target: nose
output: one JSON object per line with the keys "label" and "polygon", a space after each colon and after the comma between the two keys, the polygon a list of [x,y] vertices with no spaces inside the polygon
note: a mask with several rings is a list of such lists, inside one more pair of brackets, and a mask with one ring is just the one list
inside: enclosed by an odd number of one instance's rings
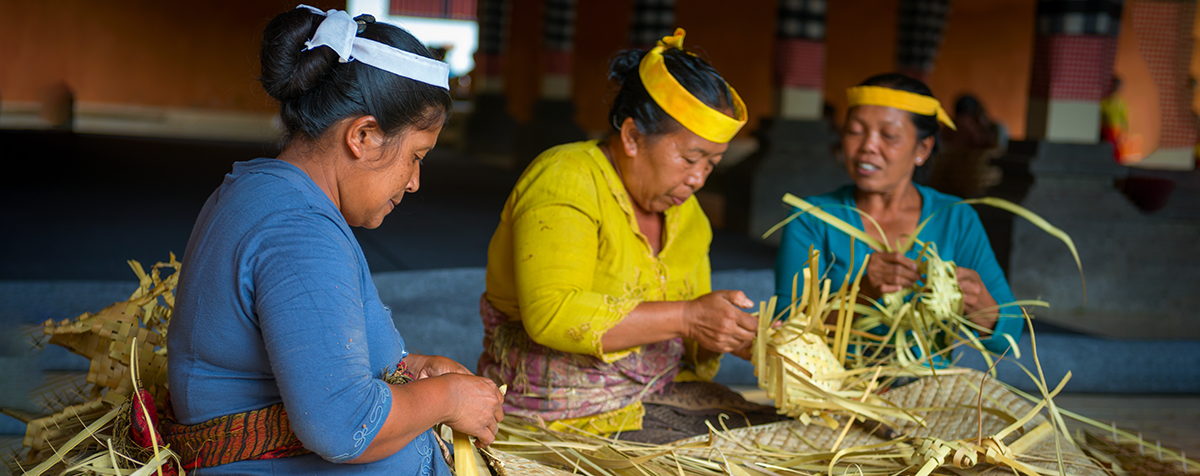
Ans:
{"label": "nose", "polygon": [[701,189],[704,185],[708,175],[711,170],[703,162],[697,167],[693,167],[685,178],[684,184],[686,185],[694,191]]}
{"label": "nose", "polygon": [[881,139],[880,134],[876,132],[872,132],[866,135],[859,148],[859,152],[876,154],[879,152],[880,148],[879,149]]}
{"label": "nose", "polygon": [[415,162],[413,172],[407,185],[405,189],[407,193],[415,193],[420,187],[420,162]]}

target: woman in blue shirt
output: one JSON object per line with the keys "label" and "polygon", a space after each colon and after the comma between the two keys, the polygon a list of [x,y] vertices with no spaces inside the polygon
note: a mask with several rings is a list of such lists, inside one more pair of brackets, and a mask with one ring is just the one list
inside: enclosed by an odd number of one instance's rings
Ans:
{"label": "woman in blue shirt", "polygon": [[420,162],[433,147],[452,106],[447,87],[448,69],[408,32],[363,16],[353,19],[344,12],[299,8],[279,15],[266,27],[261,53],[263,87],[281,103],[280,116],[289,136],[279,157],[238,163],[206,203],[189,238],[169,335],[169,384],[173,412],[164,423],[164,436],[189,470],[203,468],[200,474],[450,474],[432,426],[442,423],[490,444],[502,417],[502,394],[490,379],[478,377],[448,358],[407,353],[388,308],[382,304],[351,226],[376,228],[404,196],[418,189]]}
{"label": "woman in blue shirt", "polygon": [[[925,83],[895,73],[873,76],[848,92],[850,106],[841,134],[841,146],[847,171],[854,183],[830,193],[806,198],[809,203],[859,228],[877,240],[884,241],[874,225],[864,227],[861,215],[849,207],[860,209],[876,221],[895,250],[927,217],[935,216],[920,232],[918,240],[934,243],[941,258],[957,265],[957,279],[963,293],[964,315],[993,334],[980,336],[986,348],[998,353],[1008,348],[1008,341],[997,334],[1008,334],[1019,341],[1023,322],[1016,307],[997,308],[997,304],[1015,301],[976,212],[968,205],[945,208],[961,199],[913,183],[913,171],[938,151],[939,122],[953,126]],[[867,254],[872,254],[861,283],[861,294],[874,298],[911,286],[920,279],[917,269],[918,246],[898,253],[874,252],[863,243],[855,243],[852,250],[851,237],[807,213],[785,225],[775,269],[776,294],[790,300],[793,278],[807,264],[810,245],[818,251],[834,290],[841,286],[850,265],[852,252],[854,263],[862,263]]]}

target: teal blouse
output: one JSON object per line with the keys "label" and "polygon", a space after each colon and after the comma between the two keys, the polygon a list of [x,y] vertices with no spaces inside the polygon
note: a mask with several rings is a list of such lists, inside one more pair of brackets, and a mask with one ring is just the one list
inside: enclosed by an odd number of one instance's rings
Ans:
{"label": "teal blouse", "polygon": [[[971,206],[963,205],[945,208],[961,199],[914,183],[922,198],[921,221],[937,213],[917,236],[921,241],[934,243],[941,258],[977,272],[992,297],[1000,304],[1012,303],[1015,299],[994,254],[978,215]],[[809,214],[805,214],[785,225],[775,268],[775,289],[782,302],[791,298],[793,276],[806,266],[810,245],[820,252],[822,273],[832,281],[832,289],[837,289],[842,285],[850,265],[851,237]],[[808,202],[860,229],[865,229],[861,216],[848,207],[855,207],[854,185],[847,185],[831,193],[805,198]],[[992,336],[981,341],[988,350],[1001,354],[1008,346],[1008,341],[998,334],[1008,334],[1019,342],[1024,324],[1020,310],[1015,305],[1000,308],[1000,316]],[[862,242],[853,245],[854,261],[859,267],[871,249]],[[909,259],[916,259],[920,248],[915,246],[905,254]]]}

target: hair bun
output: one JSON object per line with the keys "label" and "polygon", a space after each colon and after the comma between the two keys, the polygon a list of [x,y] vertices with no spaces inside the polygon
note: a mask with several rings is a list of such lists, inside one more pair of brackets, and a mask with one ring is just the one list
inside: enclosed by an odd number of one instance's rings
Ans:
{"label": "hair bun", "polygon": [[622,84],[632,75],[638,74],[638,70],[642,59],[648,52],[644,50],[629,49],[620,51],[612,60],[610,64],[609,80]]}
{"label": "hair bun", "polygon": [[260,56],[262,67],[261,82],[267,93],[278,101],[283,102],[297,98],[317,86],[323,77],[337,65],[337,55],[329,48],[320,48],[304,51],[305,44],[315,33],[317,28],[325,17],[314,13],[306,9],[294,9],[276,16],[265,28]]}

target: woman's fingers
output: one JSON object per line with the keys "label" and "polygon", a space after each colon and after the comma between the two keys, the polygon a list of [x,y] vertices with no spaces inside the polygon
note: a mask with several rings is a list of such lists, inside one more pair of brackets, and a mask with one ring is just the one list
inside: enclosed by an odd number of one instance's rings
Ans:
{"label": "woman's fingers", "polygon": [[894,284],[885,284],[881,285],[879,289],[882,294],[884,294],[901,291],[905,286]]}
{"label": "woman's fingers", "polygon": [[964,310],[969,311],[979,308],[980,296],[984,288],[978,274],[974,271],[968,268],[958,267],[956,271],[957,280],[960,288],[963,294],[963,300]]}
{"label": "woman's fingers", "polygon": [[[736,308],[727,310],[728,314],[733,317],[739,327],[751,332],[751,339],[757,330],[757,318]],[[716,292],[724,296],[729,303],[738,308],[750,308],[754,307],[754,302],[747,297],[742,291],[721,290]]]}
{"label": "woman's fingers", "polygon": [[503,395],[492,380],[483,377],[467,376],[455,373],[445,375],[444,378],[449,378],[456,389],[455,393],[459,399],[454,417],[445,423],[452,428],[477,438],[477,445],[486,446],[491,444],[498,429],[498,424],[503,418]]}
{"label": "woman's fingers", "polygon": [[731,303],[740,308],[751,308],[756,304],[751,300],[741,291],[733,290],[735,291],[723,291]]}
{"label": "woman's fingers", "polygon": [[916,262],[899,253],[874,253],[871,258],[873,262],[877,261],[891,265],[898,265],[909,268],[914,272],[916,272],[918,268]]}
{"label": "woman's fingers", "polygon": [[885,277],[885,283],[898,285],[906,287],[910,286],[920,278],[916,262],[901,255],[895,254],[891,254],[892,256],[885,260],[887,273]]}
{"label": "woman's fingers", "polygon": [[867,266],[864,289],[868,291],[868,295],[876,297],[889,293],[899,291],[914,284],[920,277],[916,262],[899,253],[873,253]]}
{"label": "woman's fingers", "polygon": [[744,345],[729,352],[733,355],[743,359],[744,360],[750,361],[752,356],[753,345],[753,341],[749,341]]}
{"label": "woman's fingers", "polygon": [[498,423],[495,423],[488,425],[486,433],[476,437],[475,447],[483,448],[488,446],[493,443],[498,432]]}
{"label": "woman's fingers", "polygon": [[475,375],[457,362],[451,359],[440,356],[427,356],[420,374],[424,377],[434,377],[452,373],[467,375]]}
{"label": "woman's fingers", "polygon": [[490,426],[487,433],[480,435],[476,436],[475,446],[479,448],[484,448],[488,446],[494,442],[495,438],[496,431]]}
{"label": "woman's fingers", "polygon": [[697,306],[693,315],[687,316],[689,329],[687,335],[706,349],[722,353],[726,353],[741,347],[754,338],[757,330],[757,318],[743,311],[738,307],[750,307],[754,304],[740,291],[719,290],[701,297],[693,301]]}

